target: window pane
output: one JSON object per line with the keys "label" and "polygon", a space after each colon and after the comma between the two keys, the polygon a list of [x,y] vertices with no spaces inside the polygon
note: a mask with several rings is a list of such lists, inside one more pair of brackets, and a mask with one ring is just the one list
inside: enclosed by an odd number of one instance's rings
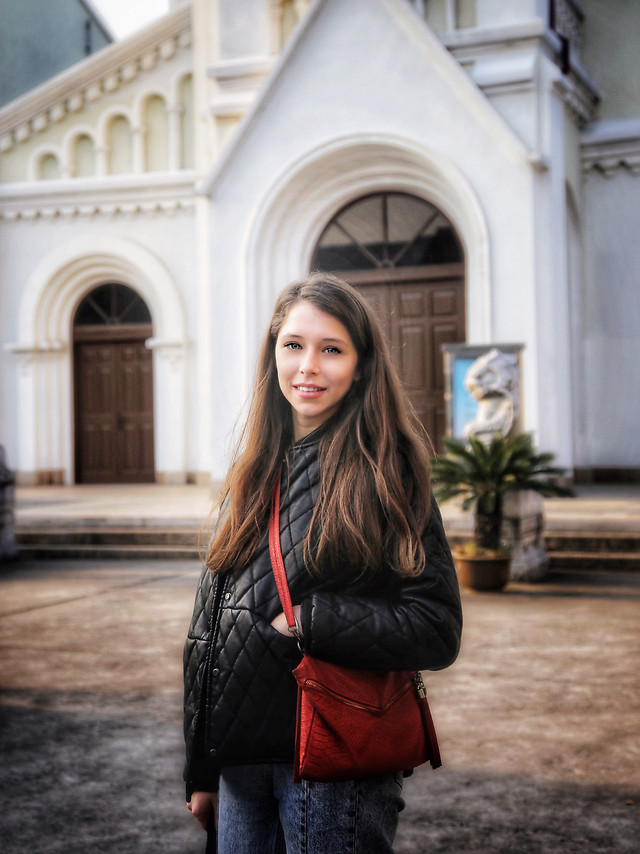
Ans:
{"label": "window pane", "polygon": [[117,283],[112,283],[100,286],[87,295],[78,308],[74,320],[74,326],[95,325],[148,324],[152,322],[150,313],[145,303],[133,289]]}
{"label": "window pane", "polygon": [[458,262],[462,260],[462,250],[454,231],[446,219],[434,206],[423,200],[403,193],[383,193],[369,196],[347,206],[333,219],[321,236],[314,261],[314,268],[329,270],[349,270],[417,266]]}

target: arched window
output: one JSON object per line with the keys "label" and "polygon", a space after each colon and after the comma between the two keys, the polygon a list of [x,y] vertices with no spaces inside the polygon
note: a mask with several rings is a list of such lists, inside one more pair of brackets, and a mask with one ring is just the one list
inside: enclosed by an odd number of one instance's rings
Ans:
{"label": "arched window", "polygon": [[86,296],[78,308],[74,320],[74,327],[85,326],[116,326],[124,324],[151,324],[151,316],[145,303],[142,299],[133,289],[118,283],[108,283],[98,287]]}
{"label": "arched window", "polygon": [[145,171],[153,172],[167,170],[169,166],[169,160],[168,147],[169,143],[168,134],[168,121],[166,103],[160,95],[153,95],[147,99],[144,106],[145,148]]}
{"label": "arched window", "polygon": [[346,206],[331,221],[322,233],[316,249],[314,267],[321,270],[368,270],[456,263],[463,260],[462,248],[453,229],[442,213],[426,201],[404,193],[386,192],[369,195]]}
{"label": "arched window", "polygon": [[72,149],[72,173],[74,177],[81,177],[92,176],[96,174],[95,152],[92,138],[86,134],[81,134],[74,139]]}
{"label": "arched window", "polygon": [[60,164],[57,156],[52,153],[48,153],[41,156],[38,163],[38,178],[45,180],[50,180],[59,179],[61,176]]}
{"label": "arched window", "polygon": [[117,115],[110,122],[107,136],[108,142],[108,173],[113,174],[121,174],[133,172],[132,135],[129,119],[122,115]]}
{"label": "arched window", "polygon": [[347,205],[330,221],[320,237],[312,264],[313,269],[337,272],[358,289],[377,315],[389,345],[391,354],[409,399],[437,450],[441,450],[446,427],[444,387],[443,345],[465,341],[465,301],[463,248],[453,228],[440,210],[424,200],[406,193],[382,192],[363,197]]}

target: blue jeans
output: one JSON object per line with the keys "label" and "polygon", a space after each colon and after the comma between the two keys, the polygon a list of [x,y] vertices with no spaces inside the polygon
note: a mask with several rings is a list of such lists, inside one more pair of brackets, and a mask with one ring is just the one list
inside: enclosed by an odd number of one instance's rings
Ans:
{"label": "blue jeans", "polygon": [[392,846],[398,823],[398,814],[404,807],[402,796],[402,774],[392,774],[366,780],[334,783],[303,782],[294,784],[291,764],[263,764],[223,768],[221,775],[219,797],[218,854],[338,854],[392,854]]}

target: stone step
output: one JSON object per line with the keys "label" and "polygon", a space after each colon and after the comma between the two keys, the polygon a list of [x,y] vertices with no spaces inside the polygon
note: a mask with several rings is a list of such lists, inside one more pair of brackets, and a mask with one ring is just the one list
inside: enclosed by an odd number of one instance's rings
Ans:
{"label": "stone step", "polygon": [[[200,549],[206,548],[206,535],[193,528],[178,528],[147,526],[124,526],[112,527],[101,524],[96,526],[56,527],[19,527],[16,533],[17,544],[22,558],[101,559],[107,558],[122,559],[185,559],[198,558]],[[569,570],[640,571],[640,535],[632,532],[604,532],[550,531],[544,535],[552,570]],[[453,531],[449,537],[452,545],[460,544],[469,537]]]}
{"label": "stone step", "polygon": [[551,570],[614,571],[640,571],[640,533],[630,532],[598,532],[555,531],[546,533],[544,538],[550,561]]}
{"label": "stone step", "polygon": [[30,560],[36,559],[45,560],[55,559],[78,560],[100,560],[107,559],[130,560],[140,559],[175,560],[186,560],[199,559],[199,553],[196,547],[173,545],[156,545],[150,544],[144,545],[102,544],[53,544],[45,542],[40,542],[18,547],[21,559]]}
{"label": "stone step", "polygon": [[620,551],[612,552],[595,551],[587,552],[566,550],[568,551],[548,551],[550,569],[555,570],[579,571],[636,572],[640,571],[640,554],[636,552],[624,552]]}
{"label": "stone step", "polygon": [[[32,547],[40,544],[48,546],[142,546],[146,545],[157,546],[176,546],[197,548],[200,533],[195,529],[148,527],[102,527],[86,527],[60,528],[19,528],[16,532],[16,541],[20,547]],[[207,539],[204,532],[203,540]]]}
{"label": "stone step", "polygon": [[[544,542],[548,553],[550,570],[575,571],[604,571],[608,572],[625,571],[640,571],[640,533],[631,532],[591,531],[546,531],[544,537]],[[459,545],[469,540],[469,533],[451,532],[448,539],[452,545]]]}
{"label": "stone step", "polygon": [[93,527],[81,526],[67,528],[37,527],[17,527],[16,540],[20,555],[24,559],[155,559],[198,559],[199,547],[206,548],[207,535],[203,532],[201,543],[198,528],[176,528],[125,526],[112,527],[101,524]]}
{"label": "stone step", "polygon": [[640,554],[640,532],[636,533],[627,531],[623,532],[604,531],[600,532],[588,531],[546,531],[544,535],[545,546],[549,552],[561,552],[570,551],[603,553],[610,553],[623,552]]}

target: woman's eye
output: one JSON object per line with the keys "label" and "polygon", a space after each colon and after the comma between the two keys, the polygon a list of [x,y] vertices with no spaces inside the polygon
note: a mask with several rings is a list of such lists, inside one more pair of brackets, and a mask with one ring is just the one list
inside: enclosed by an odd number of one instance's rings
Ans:
{"label": "woman's eye", "polygon": [[342,353],[340,349],[334,346],[330,346],[326,348],[325,347],[325,352],[338,354]]}
{"label": "woman's eye", "polygon": [[301,345],[297,342],[287,342],[283,347],[288,348],[294,350],[301,349]]}

